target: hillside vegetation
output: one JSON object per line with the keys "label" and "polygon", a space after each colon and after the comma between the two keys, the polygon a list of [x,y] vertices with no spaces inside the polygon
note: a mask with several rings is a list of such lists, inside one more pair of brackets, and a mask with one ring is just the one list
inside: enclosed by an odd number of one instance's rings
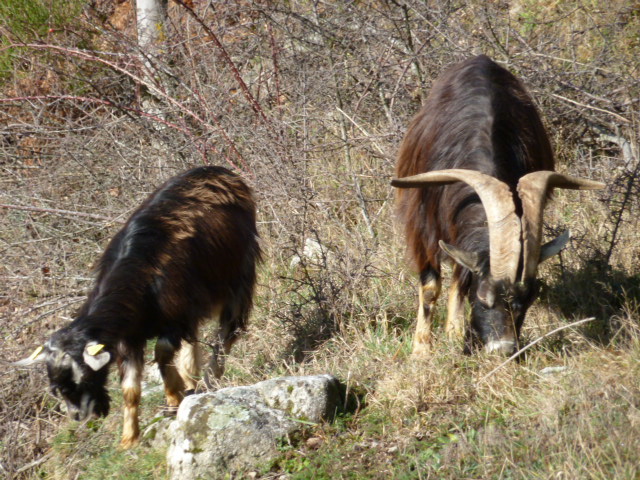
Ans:
{"label": "hillside vegetation", "polygon": [[[234,348],[221,386],[245,384],[281,375],[334,373],[358,395],[360,407],[331,425],[310,426],[301,437],[283,440],[281,459],[245,474],[251,478],[332,479],[637,479],[640,475],[640,204],[640,4],[628,0],[471,2],[394,0],[312,2],[301,0],[171,1],[162,44],[152,51],[138,49],[130,0],[3,0],[0,7],[0,322],[2,376],[0,380],[0,477],[10,479],[118,479],[165,478],[164,454],[145,442],[133,451],[119,451],[121,397],[115,376],[111,380],[112,412],[109,417],[80,425],[66,420],[57,397],[49,395],[45,369],[17,370],[10,362],[24,357],[72,318],[92,283],[91,267],[110,238],[143,199],[165,179],[189,167],[204,164],[224,165],[242,175],[256,192],[264,257],[250,330]],[[573,237],[567,250],[541,268],[542,295],[529,311],[522,338],[525,345],[560,327],[567,327],[537,342],[518,363],[484,355],[464,356],[461,345],[449,344],[439,328],[429,358],[410,357],[417,299],[415,275],[407,261],[402,231],[395,220],[392,178],[397,148],[407,126],[438,74],[453,62],[485,52],[521,78],[538,104],[555,149],[557,170],[607,183],[603,192],[558,191],[545,214],[545,234],[550,237],[570,227]],[[143,397],[141,423],[147,427],[161,410],[163,399],[156,394]],[[440,298],[437,323],[445,317],[446,298]],[[303,255],[305,245],[321,245],[312,257]]]}

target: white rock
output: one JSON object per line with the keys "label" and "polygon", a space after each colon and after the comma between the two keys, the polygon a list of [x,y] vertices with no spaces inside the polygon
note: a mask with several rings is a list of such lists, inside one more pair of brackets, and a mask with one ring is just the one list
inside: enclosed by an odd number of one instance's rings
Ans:
{"label": "white rock", "polygon": [[[324,246],[316,240],[312,238],[306,238],[302,253],[302,257],[313,262],[318,263],[331,256],[332,255],[328,248]],[[290,268],[293,268],[299,264],[302,260],[300,256],[294,255],[290,262]]]}
{"label": "white rock", "polygon": [[184,399],[178,410],[177,416],[169,428],[169,447],[167,453],[167,462],[171,480],[220,478],[238,471],[246,471],[278,457],[278,442],[305,425],[331,419],[342,404],[342,387],[336,378],[329,375],[304,377],[284,377],[265,381],[251,386],[226,388],[210,393],[192,395]]}

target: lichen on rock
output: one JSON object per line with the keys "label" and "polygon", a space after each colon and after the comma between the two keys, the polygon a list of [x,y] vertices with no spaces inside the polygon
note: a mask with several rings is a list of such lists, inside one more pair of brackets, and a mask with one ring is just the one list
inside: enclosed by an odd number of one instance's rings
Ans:
{"label": "lichen on rock", "polygon": [[214,392],[195,395],[186,398],[181,404],[176,418],[168,428],[168,434],[160,437],[169,438],[167,461],[171,479],[198,478],[218,478],[222,475],[247,469],[274,459],[278,454],[278,441],[301,428],[304,423],[331,420],[343,401],[343,387],[335,377],[327,375],[302,377],[285,377],[264,381],[251,386],[225,388]]}

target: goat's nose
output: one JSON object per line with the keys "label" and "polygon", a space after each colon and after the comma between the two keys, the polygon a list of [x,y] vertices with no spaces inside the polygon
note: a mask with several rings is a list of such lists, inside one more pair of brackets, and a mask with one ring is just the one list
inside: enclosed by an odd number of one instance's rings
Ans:
{"label": "goat's nose", "polygon": [[490,353],[494,353],[506,355],[510,355],[515,352],[516,346],[516,342],[511,339],[501,339],[499,340],[492,340],[488,342],[485,346],[485,352]]}
{"label": "goat's nose", "polygon": [[72,410],[68,410],[68,416],[73,420],[78,421],[82,420],[82,416],[80,411],[78,409],[74,409]]}
{"label": "goat's nose", "polygon": [[67,411],[66,412],[69,418],[76,421],[81,420],[81,413],[77,406],[76,406],[69,401],[65,401],[64,408],[62,409]]}

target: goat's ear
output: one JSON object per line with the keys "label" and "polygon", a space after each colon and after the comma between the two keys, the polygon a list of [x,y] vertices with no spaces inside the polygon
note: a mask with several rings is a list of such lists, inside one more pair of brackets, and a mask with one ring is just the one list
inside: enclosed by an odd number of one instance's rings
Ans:
{"label": "goat's ear", "polygon": [[541,246],[539,262],[540,263],[558,254],[561,250],[565,248],[570,238],[570,231],[566,229],[566,231],[554,239]]}
{"label": "goat's ear", "polygon": [[480,273],[481,269],[481,263],[479,255],[475,252],[466,251],[448,244],[440,240],[439,245],[442,250],[457,263],[475,273]]}
{"label": "goat's ear", "polygon": [[46,361],[47,353],[43,345],[35,349],[33,353],[28,357],[24,359],[14,362],[13,365],[18,366],[29,366]]}
{"label": "goat's ear", "polygon": [[476,293],[477,297],[483,305],[490,309],[494,307],[495,301],[495,289],[490,279],[486,278],[480,280]]}
{"label": "goat's ear", "polygon": [[104,351],[104,345],[103,345],[93,341],[86,344],[83,354],[84,361],[92,370],[97,371],[107,365],[111,359],[111,355],[108,351]]}

